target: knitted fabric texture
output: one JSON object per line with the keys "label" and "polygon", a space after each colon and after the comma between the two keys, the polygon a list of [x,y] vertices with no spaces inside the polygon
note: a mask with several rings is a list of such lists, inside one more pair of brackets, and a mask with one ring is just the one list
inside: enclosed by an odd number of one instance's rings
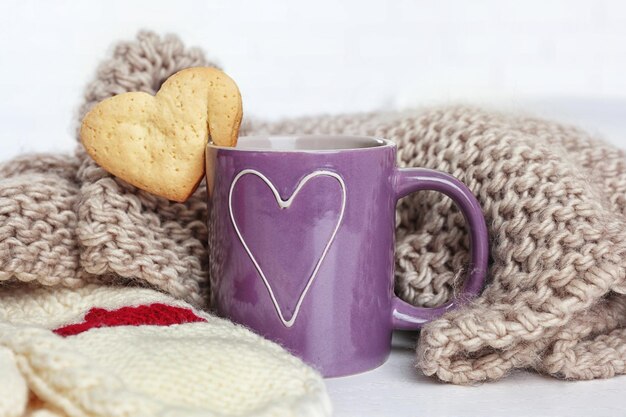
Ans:
{"label": "knitted fabric texture", "polygon": [[39,416],[61,417],[96,416],[103,417],[146,416],[277,417],[282,416],[325,417],[331,415],[330,402],[320,375],[278,345],[228,321],[194,309],[188,303],[148,288],[90,285],[74,289],[23,284],[5,287],[0,296],[0,417]]}
{"label": "knitted fabric texture", "polygon": [[[449,108],[304,118],[274,123],[245,120],[242,133],[313,133],[377,135],[397,142],[399,166],[422,166],[447,172],[462,180],[478,197],[486,217],[491,243],[490,282],[478,300],[427,325],[420,334],[416,363],[423,372],[454,383],[465,384],[500,378],[514,368],[529,368],[561,378],[586,379],[609,377],[626,372],[626,283],[626,156],[623,152],[575,128],[522,116],[510,116],[469,108]],[[35,281],[41,285],[80,286],[87,282],[128,283],[151,286],[200,307],[207,301],[206,194],[203,186],[184,204],[169,202],[136,189],[102,170],[79,147],[74,157],[41,155],[21,157],[0,167],[0,280]],[[448,199],[434,192],[420,192],[403,199],[397,208],[396,293],[414,305],[435,306],[448,300],[462,281],[468,256],[468,239],[462,216]],[[88,88],[78,119],[99,100],[128,90],[154,93],[170,74],[188,66],[209,64],[198,49],[185,49],[178,39],[144,32],[135,41],[118,44],[111,58],[104,62]]]}

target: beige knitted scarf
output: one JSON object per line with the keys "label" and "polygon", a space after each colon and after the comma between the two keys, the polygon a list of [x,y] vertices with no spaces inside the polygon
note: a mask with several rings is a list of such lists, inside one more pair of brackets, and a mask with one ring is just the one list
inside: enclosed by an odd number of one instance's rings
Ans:
{"label": "beige knitted scarf", "polygon": [[[561,378],[582,379],[602,378],[625,373],[626,355],[626,153],[573,128],[531,118],[496,114],[470,108],[453,108],[306,118],[275,123],[246,120],[242,133],[319,133],[376,135],[394,140],[399,146],[398,161],[401,166],[420,166],[446,171],[465,182],[481,202],[490,232],[491,257],[489,285],[473,304],[444,316],[423,328],[418,342],[417,365],[425,374],[458,384],[497,379],[516,368],[532,369]],[[9,286],[14,282],[34,282],[41,285],[75,287],[91,282],[135,284],[156,288],[202,307],[207,299],[207,244],[205,191],[202,186],[186,204],[173,203],[136,189],[103,171],[78,147],[75,155],[28,155],[0,165],[0,280]],[[405,198],[397,208],[396,291],[403,298],[417,305],[434,306],[448,300],[461,280],[469,249],[463,219],[449,200],[436,193],[422,193]],[[133,41],[116,44],[113,55],[102,63],[93,82],[88,85],[78,119],[97,101],[128,90],[154,93],[169,75],[188,66],[209,65],[199,49],[186,49],[175,36],[161,37],[144,31]]]}

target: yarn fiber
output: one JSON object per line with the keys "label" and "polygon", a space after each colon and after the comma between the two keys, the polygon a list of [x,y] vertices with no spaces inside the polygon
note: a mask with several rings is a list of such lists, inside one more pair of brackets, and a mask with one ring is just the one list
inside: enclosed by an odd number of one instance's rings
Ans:
{"label": "yarn fiber", "polygon": [[183,301],[153,289],[104,285],[86,285],[77,289],[59,287],[36,287],[23,284],[4,289],[0,294],[0,391],[0,417],[40,416],[61,417],[150,417],[154,416],[269,417],[326,417],[332,415],[331,404],[321,376],[277,344],[262,338],[243,327],[193,308]]}
{"label": "yarn fiber", "polygon": [[[491,258],[488,286],[476,301],[425,326],[419,337],[416,365],[425,373],[453,383],[466,384],[501,378],[515,368],[526,368],[561,378],[576,379],[604,378],[626,373],[626,267],[626,155],[620,150],[573,127],[519,115],[505,115],[462,106],[405,111],[302,118],[273,123],[244,119],[242,134],[291,133],[350,134],[386,137],[398,145],[398,164],[404,167],[425,167],[448,172],[463,181],[477,197],[483,209],[490,234]],[[74,157],[46,155],[24,156],[0,166],[0,281],[36,282],[41,285],[75,287],[94,282],[150,286],[201,307],[207,307],[207,270],[206,191],[202,186],[184,205],[147,194],[117,179],[98,167],[78,145]],[[420,192],[406,197],[398,204],[395,290],[403,299],[420,306],[436,306],[448,300],[462,284],[469,249],[464,220],[450,200],[434,192]],[[78,119],[99,100],[127,91],[155,92],[169,75],[188,66],[211,65],[198,49],[186,49],[175,36],[162,37],[143,31],[134,41],[117,44],[112,57],[102,63],[93,82],[87,88]]]}

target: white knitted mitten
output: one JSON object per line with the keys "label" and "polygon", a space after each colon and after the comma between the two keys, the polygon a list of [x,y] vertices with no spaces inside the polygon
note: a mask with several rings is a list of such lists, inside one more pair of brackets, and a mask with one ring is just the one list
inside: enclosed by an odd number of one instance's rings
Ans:
{"label": "white knitted mitten", "polygon": [[330,404],[321,376],[280,347],[239,326],[194,309],[186,303],[150,289],[91,286],[75,290],[20,286],[0,292],[0,416],[133,416],[330,416]]}

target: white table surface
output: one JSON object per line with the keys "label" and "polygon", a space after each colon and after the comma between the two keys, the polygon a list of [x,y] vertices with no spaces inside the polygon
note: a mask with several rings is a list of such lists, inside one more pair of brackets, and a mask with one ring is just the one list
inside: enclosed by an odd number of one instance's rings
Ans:
{"label": "white table surface", "polygon": [[[553,417],[557,416],[578,417],[609,417],[626,416],[626,376],[605,380],[583,381],[578,382],[558,380],[525,371],[517,371],[502,380],[470,387],[445,384],[423,375],[414,368],[417,333],[395,332],[392,351],[389,361],[377,369],[358,375],[327,380],[327,384],[335,409],[335,417],[359,417],[392,416],[396,417],[441,416],[464,417],[476,416],[509,417]],[[626,148],[626,100],[602,101],[578,99],[552,99],[520,103],[507,102],[498,107],[531,113],[579,125],[622,148]]]}
{"label": "white table surface", "polygon": [[[416,417],[421,416],[436,417],[440,416],[521,417],[561,416],[574,417],[611,417],[626,416],[626,376],[605,380],[574,382],[559,381],[527,372],[515,372],[503,380],[472,387],[463,387],[440,383],[419,373],[414,366],[414,349],[417,333],[399,332],[394,335],[392,354],[388,361],[378,369],[358,375],[327,380],[327,385],[334,407],[336,417]],[[577,124],[604,137],[617,146],[626,147],[626,100],[611,101],[552,99],[542,101],[497,103],[497,107],[533,114]],[[1,129],[3,134],[1,160],[5,160],[18,153],[25,151],[69,151],[76,145],[70,135],[55,136],[59,141],[53,146],[47,136],[36,137],[24,144],[8,119]]]}
{"label": "white table surface", "polygon": [[387,362],[375,370],[353,376],[327,379],[327,386],[335,408],[335,417],[356,417],[383,416],[387,417],[422,416],[482,417],[489,416],[520,417],[549,417],[562,416],[609,417],[626,416],[626,377],[618,377],[613,379],[576,382],[557,380],[520,370],[497,382],[486,383],[476,386],[457,386],[438,382],[419,373],[414,367],[415,358],[414,351],[417,334],[408,332],[395,332],[393,340],[392,354]]}
{"label": "white table surface", "polygon": [[[609,417],[626,416],[626,376],[605,380],[575,382],[558,380],[524,371],[517,371],[502,380],[470,387],[445,384],[420,374],[415,368],[415,348],[417,333],[395,332],[393,340],[393,348],[389,360],[377,369],[358,375],[327,380],[327,384],[335,409],[335,417],[396,417],[441,416],[464,417],[483,416],[498,417],[553,417],[557,416],[578,417]],[[502,107],[536,114],[581,126],[622,148],[626,147],[626,101],[601,101],[559,99],[519,103],[503,103]]]}
{"label": "white table surface", "polygon": [[[70,151],[75,147],[73,119],[83,88],[113,39],[132,37],[138,28],[145,27],[162,32],[178,32],[188,44],[201,46],[235,78],[243,91],[246,115],[270,118],[325,112],[349,112],[459,101],[525,112],[576,123],[626,149],[625,17],[626,3],[615,0],[569,0],[512,2],[447,0],[440,2],[386,2],[361,0],[300,2],[264,2],[191,0],[175,4],[166,0],[110,0],[98,2],[21,0],[0,2],[0,51],[5,59],[0,67],[0,161],[23,152]],[[415,333],[396,334],[392,355],[386,364],[372,372],[326,381],[338,417],[471,416],[626,416],[626,377],[578,383],[558,381],[520,371],[501,381],[473,387],[451,386],[420,375],[414,368]]]}

